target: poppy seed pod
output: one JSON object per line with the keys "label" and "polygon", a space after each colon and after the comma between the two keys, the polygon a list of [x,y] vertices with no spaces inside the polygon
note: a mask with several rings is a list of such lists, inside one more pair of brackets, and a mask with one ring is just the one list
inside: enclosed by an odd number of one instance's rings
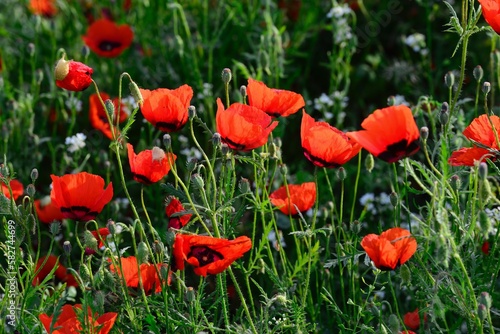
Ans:
{"label": "poppy seed pod", "polygon": [[56,85],[61,88],[71,91],[83,91],[91,85],[92,81],[91,75],[93,74],[93,69],[86,65],[82,63],[71,60],[69,61],[65,60],[64,54],[61,59],[57,63],[55,67],[54,73],[56,81]]}

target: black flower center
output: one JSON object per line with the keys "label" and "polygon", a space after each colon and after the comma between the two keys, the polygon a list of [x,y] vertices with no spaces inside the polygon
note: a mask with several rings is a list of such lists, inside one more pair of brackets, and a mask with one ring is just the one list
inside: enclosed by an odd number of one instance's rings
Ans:
{"label": "black flower center", "polygon": [[122,44],[122,43],[114,41],[112,41],[104,40],[99,43],[98,48],[103,51],[111,51],[114,49],[119,48]]}
{"label": "black flower center", "polygon": [[222,260],[224,258],[223,255],[216,251],[206,246],[194,246],[190,248],[192,249],[188,255],[188,258],[193,257],[197,258],[199,262],[200,267],[207,265],[216,261]]}

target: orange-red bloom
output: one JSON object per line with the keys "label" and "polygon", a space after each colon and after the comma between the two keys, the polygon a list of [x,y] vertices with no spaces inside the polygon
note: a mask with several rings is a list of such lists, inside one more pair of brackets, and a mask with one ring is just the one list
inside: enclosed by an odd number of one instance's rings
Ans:
{"label": "orange-red bloom", "polygon": [[58,10],[55,4],[55,0],[30,0],[30,3],[29,8],[32,13],[36,15],[44,16],[45,17],[50,18],[56,15]]}
{"label": "orange-red bloom", "polygon": [[64,283],[67,283],[67,286],[76,286],[78,285],[76,280],[72,274],[67,272],[66,267],[59,263],[59,258],[53,255],[48,255],[40,258],[37,262],[35,272],[36,274],[32,282],[33,286],[39,285],[51,272],[55,267],[54,276],[55,278]]}
{"label": "orange-red bloom", "polygon": [[302,95],[301,95],[291,91],[268,88],[263,82],[257,81],[252,79],[248,79],[247,91],[248,97],[249,105],[260,109],[269,115],[275,117],[280,117],[278,116],[286,117],[295,113],[306,105]]}
{"label": "orange-red bloom", "polygon": [[174,132],[179,130],[188,122],[188,109],[193,95],[193,91],[191,87],[187,85],[184,85],[176,89],[172,90],[164,88],[160,88],[155,90],[139,89],[144,100],[144,101],[141,107],[141,111],[146,120],[162,132]]}
{"label": "orange-red bloom", "polygon": [[375,156],[390,163],[395,162],[401,159],[412,155],[420,149],[419,143],[420,133],[413,117],[411,109],[404,105],[399,105],[376,110],[363,121],[361,125],[364,130],[346,133],[348,136],[358,142],[362,147]]}
{"label": "orange-red bloom", "polygon": [[272,204],[280,209],[285,215],[296,215],[298,211],[303,212],[307,211],[314,205],[316,198],[316,186],[314,182],[307,182],[299,185],[288,185],[288,194],[286,186],[282,186],[277,190],[270,194],[269,198]]}
{"label": "orange-red bloom", "polygon": [[267,142],[269,135],[279,122],[272,120],[272,117],[256,107],[249,106],[239,103],[235,103],[225,110],[222,101],[218,97],[217,102],[218,108],[216,118],[217,131],[221,136],[222,141],[228,145],[233,150],[249,151],[262,146]]}
{"label": "orange-red bloom", "polygon": [[151,150],[145,150],[136,155],[133,147],[131,144],[127,144],[129,163],[134,180],[141,183],[148,184],[156,183],[166,176],[170,170],[176,159],[176,155],[171,153],[166,154],[162,149],[155,147]]}
{"label": "orange-red bloom", "polygon": [[226,269],[236,260],[240,258],[251,248],[252,244],[251,239],[245,236],[241,236],[233,240],[223,239],[205,236],[177,234],[173,247],[173,263],[171,264],[172,270],[184,270],[184,260],[194,267],[195,274],[205,276],[208,274],[217,274],[222,272]]}
{"label": "orange-red bloom", "polygon": [[83,63],[70,60],[69,61],[65,60],[64,56],[57,62],[54,73],[56,81],[56,85],[61,88],[71,91],[83,91],[91,85],[92,81],[91,77],[93,73],[93,69]]}
{"label": "orange-red bloom", "polygon": [[91,234],[97,239],[98,243],[98,247],[99,249],[103,247],[104,245],[103,240],[107,239],[106,238],[110,233],[109,229],[106,227],[102,227],[104,228],[100,228],[96,231],[91,231]]}
{"label": "orange-red bloom", "polygon": [[52,174],[53,187],[51,193],[51,199],[54,204],[59,207],[65,218],[83,221],[93,220],[103,208],[113,197],[113,189],[111,181],[105,190],[104,187],[104,179],[97,175],[82,172],[75,174],[69,174],[59,177]]}
{"label": "orange-red bloom", "polygon": [[[9,185],[12,191],[12,193],[14,200],[17,200],[24,192],[24,188],[22,184],[22,183],[17,180],[14,179],[9,182]],[[10,194],[9,189],[5,183],[1,182],[0,183],[0,187],[3,194],[3,195],[9,199],[11,198]]]}
{"label": "orange-red bloom", "polygon": [[172,228],[179,229],[187,224],[191,218],[192,214],[187,214],[177,215],[174,217],[171,216],[177,213],[185,211],[185,210],[182,204],[178,199],[174,197],[170,197],[169,202],[165,209],[165,212],[169,220],[168,228]]}
{"label": "orange-red bloom", "polygon": [[[496,132],[500,139],[500,119],[498,116],[494,115],[489,116],[490,120],[488,120],[488,115],[483,114],[473,120],[469,126],[463,131],[464,136],[478,144],[470,148],[462,148],[453,152],[451,156],[448,160],[448,163],[453,166],[474,166],[475,160],[480,162],[486,159],[496,160],[495,154],[486,148],[496,150],[500,149],[496,140],[495,133]],[[491,123],[492,123],[495,130],[494,132]],[[478,145],[484,146],[485,147],[479,147]]]}
{"label": "orange-red bloom", "polygon": [[346,134],[325,122],[317,122],[304,111],[301,126],[301,140],[305,157],[318,167],[338,167],[344,164],[360,152],[362,146],[355,141],[350,139]]}
{"label": "orange-red bloom", "polygon": [[[113,134],[112,134],[110,125],[107,118],[106,111],[99,98],[98,94],[92,94],[89,98],[89,117],[91,125],[96,129],[100,131],[110,139],[113,139]],[[128,116],[126,112],[124,111],[125,107],[122,102],[120,106],[120,110],[119,121],[120,123],[126,120]],[[112,99],[115,110],[114,118],[118,117],[118,108],[120,101],[118,101],[118,98]],[[100,94],[103,101],[105,101],[110,98],[108,94],[101,92]],[[116,132],[115,137],[119,134]]]}
{"label": "orange-red bloom", "polygon": [[[145,293],[149,294],[153,291],[156,293],[161,292],[162,287],[160,278],[158,276],[156,270],[160,270],[162,264],[157,264],[157,269],[154,264],[144,263],[140,265],[141,277]],[[137,259],[134,255],[129,257],[120,259],[121,265],[123,272],[124,278],[127,286],[131,288],[139,288],[138,264]],[[111,264],[110,267],[111,272],[117,273],[121,278],[121,273],[120,269]]]}
{"label": "orange-red bloom", "polygon": [[46,224],[51,223],[56,220],[61,220],[65,218],[63,214],[59,208],[51,201],[50,196],[47,196],[42,199],[36,200],[35,199],[34,203],[38,218],[41,222]]}
{"label": "orange-red bloom", "polygon": [[135,35],[129,25],[118,25],[108,19],[103,18],[95,21],[88,27],[86,35],[82,37],[86,45],[99,56],[112,58],[118,56],[126,49],[130,46]]}
{"label": "orange-red bloom", "polygon": [[[58,317],[53,326],[54,331],[50,332],[52,334],[72,334],[81,333],[83,329],[77,314],[83,313],[81,304],[71,305],[67,304],[61,307],[61,312]],[[99,317],[97,313],[92,314],[90,307],[88,306],[86,326],[92,326],[92,329],[87,327],[90,333],[107,334],[112,329],[117,318],[118,314],[114,312],[108,312]],[[47,332],[49,332],[53,317],[46,314],[40,314],[39,318]],[[99,331],[96,330],[100,327]]]}
{"label": "orange-red bloom", "polygon": [[361,245],[367,254],[374,263],[375,267],[382,270],[393,270],[398,266],[403,264],[413,256],[417,248],[417,243],[408,230],[402,228],[396,227],[387,230],[380,235],[370,234],[364,237],[361,242]]}
{"label": "orange-red bloom", "polygon": [[487,22],[493,29],[497,34],[500,34],[500,0],[479,0],[480,5],[481,4],[483,16]]}
{"label": "orange-red bloom", "polygon": [[[414,310],[416,311],[406,313],[404,316],[403,321],[405,326],[409,329],[413,330],[417,330],[420,326],[420,321],[419,312],[418,308]],[[424,322],[427,321],[427,316],[424,312]]]}

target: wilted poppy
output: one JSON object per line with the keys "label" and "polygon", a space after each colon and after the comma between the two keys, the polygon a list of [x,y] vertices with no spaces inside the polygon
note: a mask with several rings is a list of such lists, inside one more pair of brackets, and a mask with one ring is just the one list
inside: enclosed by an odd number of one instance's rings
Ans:
{"label": "wilted poppy", "polygon": [[98,242],[98,247],[99,249],[103,247],[104,245],[103,240],[107,239],[106,238],[110,233],[109,229],[106,227],[102,227],[104,228],[100,228],[96,231],[91,231],[91,234],[95,237]]}
{"label": "wilted poppy", "polygon": [[[108,138],[112,140],[113,136],[110,125],[107,118],[106,111],[99,98],[98,94],[92,94],[89,98],[89,117],[91,125],[97,130],[101,131]],[[125,111],[125,107],[123,103],[120,106],[119,122],[121,123],[126,120],[128,116]],[[114,114],[114,118],[118,117],[118,108],[119,104],[118,97],[112,100],[115,110]],[[100,95],[103,101],[110,99],[109,95],[105,93],[101,92]],[[115,127],[115,137],[117,137],[118,133]],[[116,124],[116,121],[113,122]]]}
{"label": "wilted poppy", "polygon": [[[50,331],[50,326],[53,320],[54,315],[50,316],[46,314],[40,314],[39,318],[47,332],[53,334],[66,334],[81,333],[84,329],[79,319],[85,319],[85,317],[81,318],[81,314],[83,313],[81,304],[69,305],[67,304],[61,307],[60,313],[52,328],[56,330]],[[89,306],[87,312],[87,321],[85,321],[87,333],[108,334],[113,327],[118,314],[114,312],[109,312],[100,316],[96,313],[93,314]]]}
{"label": "wilted poppy", "polygon": [[191,87],[187,85],[183,85],[176,89],[172,90],[164,88],[160,88],[155,90],[140,89],[140,91],[144,101],[141,107],[141,111],[146,120],[162,132],[174,132],[179,130],[188,122],[188,111],[193,95],[193,91]]}
{"label": "wilted poppy", "polygon": [[[24,188],[22,184],[22,183],[17,180],[14,179],[9,182],[9,185],[11,189],[14,200],[17,200],[24,192]],[[0,187],[4,196],[10,199],[11,197],[9,189],[6,184],[0,181]]]}
{"label": "wilted poppy", "polygon": [[176,159],[176,155],[171,153],[166,153],[158,147],[155,147],[151,150],[145,150],[136,155],[133,146],[127,142],[128,155],[131,172],[134,179],[138,182],[146,184],[151,184],[160,181],[170,170]]}
{"label": "wilted poppy", "polygon": [[381,270],[393,270],[398,266],[403,264],[413,256],[417,248],[417,243],[408,230],[402,228],[396,227],[387,230],[380,235],[370,234],[364,237],[361,242],[361,245],[376,267]]}
{"label": "wilted poppy", "polygon": [[36,274],[32,282],[33,286],[39,285],[51,272],[55,267],[54,277],[61,282],[67,284],[67,286],[78,286],[77,282],[73,275],[67,271],[66,267],[59,263],[59,258],[53,255],[48,255],[40,258],[37,262],[35,272]]}
{"label": "wilted poppy", "polygon": [[36,15],[44,16],[45,17],[50,18],[56,15],[58,10],[57,9],[55,0],[30,0],[29,8],[32,13]]}
{"label": "wilted poppy", "polygon": [[[155,293],[161,292],[162,287],[160,278],[158,277],[157,273],[161,268],[162,264],[157,264],[157,270],[153,264],[144,263],[140,265],[141,277],[145,293],[150,294],[154,290]],[[137,258],[134,256],[124,258],[120,258],[121,268],[122,268],[124,277],[127,287],[134,288],[138,288],[139,286],[138,265]],[[121,273],[120,269],[111,264],[110,267],[111,272],[117,273],[121,278]]]}
{"label": "wilted poppy", "polygon": [[[500,118],[494,114],[490,116],[483,114],[473,120],[469,126],[463,131],[463,135],[468,139],[473,141],[473,147],[469,148],[462,148],[453,152],[451,156],[448,160],[448,163],[453,166],[473,166],[476,161],[480,162],[486,159],[494,161],[496,160],[496,152],[499,148],[495,135],[495,132],[500,136]],[[492,127],[492,123],[495,130]]]}
{"label": "wilted poppy", "polygon": [[303,212],[307,211],[314,205],[316,198],[316,186],[314,182],[308,182],[298,185],[288,185],[288,193],[286,186],[283,186],[269,195],[269,198],[272,204],[280,209],[285,215],[296,215],[298,211]]}
{"label": "wilted poppy", "polygon": [[222,272],[226,269],[236,260],[240,258],[251,248],[252,244],[251,239],[245,236],[241,236],[233,240],[223,239],[205,236],[177,234],[173,247],[174,264],[171,264],[172,270],[184,270],[184,260],[194,267],[195,274],[203,276],[210,274],[214,275]]}
{"label": "wilted poppy", "polygon": [[482,11],[483,15],[486,21],[493,29],[497,34],[500,34],[500,0],[479,0],[480,5],[481,3]]}
{"label": "wilted poppy", "polygon": [[362,147],[355,141],[350,139],[346,134],[325,122],[317,122],[304,111],[301,126],[301,141],[305,157],[318,167],[338,167],[344,164],[359,153]]}
{"label": "wilted poppy", "polygon": [[64,219],[64,216],[60,209],[52,202],[50,196],[45,197],[34,201],[35,208],[37,213],[38,219],[43,223],[49,224],[56,220],[60,220]]}
{"label": "wilted poppy", "polygon": [[376,110],[363,121],[361,126],[364,130],[352,132],[348,132],[347,136],[356,141],[365,149],[373,155],[385,161],[391,163],[412,155],[420,149],[419,143],[420,133],[413,117],[411,109],[404,105],[398,105]]}
{"label": "wilted poppy", "polygon": [[111,181],[104,190],[104,179],[97,175],[82,172],[75,174],[67,174],[60,177],[52,175],[53,187],[51,193],[51,199],[54,204],[59,207],[65,218],[82,221],[86,221],[94,219],[101,212],[103,208],[113,197],[113,189]]}
{"label": "wilted poppy", "polygon": [[56,81],[56,85],[61,88],[71,91],[83,91],[91,85],[92,81],[91,77],[93,73],[93,69],[83,63],[70,60],[69,61],[65,60],[63,56],[57,63],[55,67],[54,73]]}
{"label": "wilted poppy", "polygon": [[[404,316],[403,321],[405,326],[409,329],[413,330],[417,330],[420,326],[420,319],[419,312],[418,308],[414,310],[416,311],[406,313]],[[428,315],[424,314],[424,322],[427,321],[427,316]]]}
{"label": "wilted poppy", "polygon": [[249,105],[260,109],[273,117],[280,117],[278,116],[286,117],[295,113],[306,105],[302,95],[291,91],[268,88],[263,82],[257,81],[252,79],[248,79],[247,91],[248,97]]}
{"label": "wilted poppy", "polygon": [[185,210],[181,202],[176,198],[172,196],[168,200],[168,204],[165,209],[165,212],[169,220],[168,228],[172,228],[179,229],[187,224],[191,218],[192,214],[187,214],[177,215],[173,218],[172,215],[185,211]]}
{"label": "wilted poppy", "polygon": [[249,151],[262,146],[267,142],[269,135],[279,122],[272,120],[272,117],[256,107],[249,106],[239,103],[235,103],[225,110],[222,101],[218,97],[217,102],[218,108],[216,118],[217,131],[221,136],[222,141],[228,145],[233,150]]}
{"label": "wilted poppy", "polygon": [[86,35],[82,37],[86,45],[99,56],[112,58],[118,56],[126,49],[130,46],[135,35],[129,25],[118,25],[108,19],[103,18],[95,21],[88,27]]}

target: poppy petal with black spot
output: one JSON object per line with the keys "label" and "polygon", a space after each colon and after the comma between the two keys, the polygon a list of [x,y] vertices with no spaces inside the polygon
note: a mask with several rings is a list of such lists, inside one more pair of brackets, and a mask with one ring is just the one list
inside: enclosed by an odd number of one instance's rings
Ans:
{"label": "poppy petal with black spot", "polygon": [[103,18],[95,21],[88,27],[86,35],[82,37],[86,45],[99,56],[111,58],[118,56],[131,45],[131,44],[135,35],[129,25],[119,25],[108,19]]}
{"label": "poppy petal with black spot", "polygon": [[286,90],[274,89],[268,87],[262,82],[248,78],[247,92],[249,105],[260,109],[272,117],[280,117],[278,116],[286,117],[295,113],[305,106],[305,102],[301,94]]}
{"label": "poppy petal with black spot", "polygon": [[86,221],[94,219],[101,212],[104,207],[113,197],[113,189],[111,181],[104,190],[104,179],[100,176],[84,172],[74,174],[67,174],[60,177],[51,174],[52,183],[51,200],[61,211],[64,217],[67,218],[82,221]]}
{"label": "poppy petal with black spot", "polygon": [[364,130],[346,133],[348,136],[357,142],[365,149],[373,155],[387,162],[391,163],[412,155],[416,153],[420,147],[419,142],[420,134],[412,113],[411,109],[404,105],[398,105],[376,110],[363,121],[361,126]]}

